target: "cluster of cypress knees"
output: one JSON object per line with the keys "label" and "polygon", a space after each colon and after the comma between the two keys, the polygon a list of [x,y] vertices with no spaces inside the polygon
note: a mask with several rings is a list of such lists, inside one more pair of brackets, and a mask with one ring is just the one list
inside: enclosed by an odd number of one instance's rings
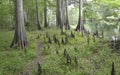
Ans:
{"label": "cluster of cypress knees", "polygon": [[[58,44],[59,48],[62,43],[64,46],[64,44],[68,44],[69,43],[69,39],[68,38],[70,37],[75,39],[75,36],[73,32],[71,30],[71,34],[69,35],[68,36],[65,32],[65,38],[62,37],[61,40],[61,44],[60,42],[60,41],[54,33],[53,37],[53,41],[52,40],[48,33],[49,32],[46,32],[46,36],[48,39],[48,43],[52,44],[53,42],[54,40],[54,43]],[[71,64],[72,60],[70,55],[68,51],[66,50],[68,49],[64,49],[64,57],[66,58],[66,62],[67,64]],[[38,61],[38,75],[42,75],[43,70],[42,69],[41,65]],[[114,63],[113,61],[112,66],[111,75],[116,75],[116,72]],[[97,41],[96,40],[95,41],[96,37],[98,37],[98,34],[96,33],[94,33],[93,36],[93,42]],[[78,65],[78,60],[76,56],[74,58],[74,62],[77,67]],[[87,42],[89,45],[90,42],[89,31],[87,34]],[[56,50],[56,54],[59,54],[59,52],[60,51]],[[44,43],[46,43],[46,39],[44,36]],[[78,48],[74,47],[74,50],[77,51],[77,49]],[[39,34],[38,37],[36,38],[39,38]],[[50,48],[50,46],[47,47]],[[28,73],[27,75],[29,75]],[[82,35],[83,35],[83,34],[82,33]]]}
{"label": "cluster of cypress knees", "polygon": [[[68,33],[65,33],[65,39],[63,36],[61,39],[61,44],[65,44],[69,43],[68,37],[69,39],[70,36],[66,34]],[[47,33],[49,32],[46,32],[46,36],[45,38],[44,36],[44,41],[46,44],[46,38],[47,36],[48,40],[48,43],[52,44],[53,43],[51,38],[49,34]],[[58,44],[60,48],[60,41],[57,37],[55,33],[53,36],[53,39],[54,43]],[[75,38],[75,36],[73,32],[71,30],[71,37],[74,38]]]}

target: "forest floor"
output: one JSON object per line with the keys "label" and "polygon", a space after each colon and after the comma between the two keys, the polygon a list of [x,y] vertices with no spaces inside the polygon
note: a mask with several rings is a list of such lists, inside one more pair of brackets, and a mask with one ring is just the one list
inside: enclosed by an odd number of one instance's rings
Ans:
{"label": "forest floor", "polygon": [[[21,50],[20,48],[16,48],[14,49],[9,47],[13,38],[14,32],[12,31],[1,31],[0,34],[1,34],[0,37],[0,67],[1,65],[0,71],[0,75],[24,75],[28,73],[30,74],[28,75],[37,75],[38,71],[38,62],[40,62],[42,71],[42,74],[40,75],[110,75],[111,71],[112,63],[113,61],[115,64],[116,73],[119,75],[120,73],[120,52],[117,52],[109,47],[110,43],[109,41],[107,44],[106,40],[97,38],[95,42],[94,41],[91,34],[89,37],[89,45],[87,39],[87,35],[82,36],[81,33],[80,33],[73,31],[73,33],[75,37],[71,37],[71,31],[66,31],[66,33],[68,36],[68,43],[65,43],[66,35],[61,35],[61,33],[60,29],[44,29],[41,31],[35,31],[27,32],[30,43],[30,45],[26,50],[28,51]],[[56,36],[59,41],[59,43],[55,43],[53,38],[54,36],[55,34]],[[69,55],[69,62],[67,61],[68,57],[64,55],[65,49]],[[36,37],[40,36],[39,37],[39,38]],[[51,39],[51,43],[50,41]],[[64,40],[64,44],[63,42]]]}
{"label": "forest floor", "polygon": [[40,50],[44,47],[43,46],[37,38],[37,49],[36,53],[37,51],[36,55],[37,54],[36,58],[35,58],[28,63],[27,67],[27,71],[24,73],[20,75],[33,75],[33,71],[37,72],[38,68],[38,63],[41,63],[45,56],[42,56],[41,53],[42,51]]}

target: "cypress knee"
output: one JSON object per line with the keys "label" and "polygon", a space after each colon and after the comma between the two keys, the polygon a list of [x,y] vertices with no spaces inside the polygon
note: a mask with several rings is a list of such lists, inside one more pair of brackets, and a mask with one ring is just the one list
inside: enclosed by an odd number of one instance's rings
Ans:
{"label": "cypress knee", "polygon": [[75,52],[78,50],[76,49],[78,48],[74,47]]}
{"label": "cypress knee", "polygon": [[65,39],[65,44],[69,43],[68,36],[66,36]]}
{"label": "cypress knee", "polygon": [[64,38],[62,36],[61,43],[64,44],[65,44]]}
{"label": "cypress knee", "polygon": [[25,74],[26,75],[30,75],[27,71]]}
{"label": "cypress knee", "polygon": [[57,38],[57,42],[60,48],[60,42]]}
{"label": "cypress knee", "polygon": [[87,42],[89,45],[90,41],[90,38],[88,33],[87,38]]}
{"label": "cypress knee", "polygon": [[42,73],[42,69],[39,61],[38,64],[38,75],[41,75]]}
{"label": "cypress knee", "polygon": [[77,66],[78,64],[78,60],[76,56],[75,57],[74,61]]}
{"label": "cypress knee", "polygon": [[93,42],[97,41],[96,40],[95,36],[93,34]]}
{"label": "cypress knee", "polygon": [[68,50],[64,49],[64,56],[67,56],[67,51]]}
{"label": "cypress knee", "polygon": [[71,30],[71,37],[74,38],[75,38],[75,36],[73,32]]}
{"label": "cypress knee", "polygon": [[46,33],[46,37],[49,37],[49,35],[47,31]]}
{"label": "cypress knee", "polygon": [[54,42],[57,43],[57,38],[55,34],[54,33],[53,38]]}
{"label": "cypress knee", "polygon": [[39,34],[36,39],[39,39],[39,37],[40,39]]}
{"label": "cypress knee", "polygon": [[71,64],[71,58],[69,54],[67,53],[66,57],[68,65],[69,64]]}
{"label": "cypress knee", "polygon": [[52,41],[49,35],[48,42],[48,43],[52,44]]}
{"label": "cypress knee", "polygon": [[111,75],[116,75],[115,66],[113,61],[112,66]]}
{"label": "cypress knee", "polygon": [[60,51],[56,50],[56,54],[59,54],[59,52]]}

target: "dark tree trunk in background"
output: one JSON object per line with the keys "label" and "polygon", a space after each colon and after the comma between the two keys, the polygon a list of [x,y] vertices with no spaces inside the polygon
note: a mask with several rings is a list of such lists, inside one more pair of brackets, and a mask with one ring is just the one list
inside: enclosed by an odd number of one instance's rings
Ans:
{"label": "dark tree trunk in background", "polygon": [[59,27],[60,27],[60,0],[56,0],[56,26]]}
{"label": "dark tree trunk in background", "polygon": [[28,46],[29,43],[28,42],[27,36],[25,31],[24,20],[23,6],[23,1],[21,0],[14,0],[15,6],[15,22],[16,26],[15,31],[14,38],[12,42],[11,47],[20,46],[18,47],[25,48],[27,46]]}
{"label": "dark tree trunk in background", "polygon": [[79,0],[79,16],[78,23],[76,29],[76,31],[80,30],[78,31],[84,31],[84,28],[82,16],[82,10],[83,4],[83,0]]}
{"label": "dark tree trunk in background", "polygon": [[37,20],[38,30],[41,30],[40,17],[39,13],[38,0],[36,0],[36,8]]}
{"label": "dark tree trunk in background", "polygon": [[61,21],[62,23],[61,18],[61,0],[57,0],[57,4],[56,2],[57,6],[56,13],[56,22],[57,26],[61,28]]}
{"label": "dark tree trunk in background", "polygon": [[61,33],[63,34],[65,31],[64,25],[66,21],[64,20],[66,20],[65,17],[65,0],[57,0],[57,7],[56,12],[57,10],[56,15],[56,22],[57,26],[61,28]]}
{"label": "dark tree trunk in background", "polygon": [[47,19],[47,0],[44,0],[44,27],[49,27]]}
{"label": "dark tree trunk in background", "polygon": [[70,29],[69,19],[68,6],[68,0],[66,0],[66,29]]}

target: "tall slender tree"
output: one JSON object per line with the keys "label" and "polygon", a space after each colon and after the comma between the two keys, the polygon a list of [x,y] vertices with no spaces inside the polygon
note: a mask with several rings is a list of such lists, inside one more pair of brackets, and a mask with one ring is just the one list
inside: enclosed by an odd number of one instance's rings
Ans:
{"label": "tall slender tree", "polygon": [[39,13],[38,0],[36,0],[36,8],[37,20],[38,30],[41,30],[40,17]]}
{"label": "tall slender tree", "polygon": [[66,0],[66,29],[70,29],[69,19],[68,6],[68,0]]}
{"label": "tall slender tree", "polygon": [[57,5],[56,8],[57,6],[56,11],[56,23],[58,27],[62,28],[61,25],[61,21],[62,23],[61,18],[62,14],[61,13],[61,0],[57,0],[56,5]]}
{"label": "tall slender tree", "polygon": [[61,29],[61,31],[62,35],[65,31],[65,30],[64,26],[66,21],[64,20],[66,20],[65,17],[65,0],[57,0],[57,2],[55,3],[57,3],[56,16],[56,22],[58,23],[56,23],[58,27],[62,28]]}
{"label": "tall slender tree", "polygon": [[83,12],[82,14],[83,10],[82,11],[83,7],[83,0],[79,0],[79,16],[78,23],[76,28],[76,32],[77,30],[81,31],[84,31],[83,18],[82,20],[83,16],[82,18]]}
{"label": "tall slender tree", "polygon": [[60,0],[56,0],[56,26],[59,27],[60,27],[60,12],[59,14],[60,7],[60,3],[59,5],[60,1],[59,3]]}
{"label": "tall slender tree", "polygon": [[64,27],[65,21],[65,7],[64,9],[65,5],[65,0],[61,0],[61,13],[60,11],[61,15],[61,34],[64,34],[65,30],[65,25]]}
{"label": "tall slender tree", "polygon": [[24,18],[23,7],[23,1],[21,0],[14,0],[15,10],[15,25],[16,23],[15,31],[14,38],[12,42],[11,47],[20,46],[18,47],[24,48],[29,45],[29,44],[25,30],[24,22]]}
{"label": "tall slender tree", "polygon": [[44,27],[49,27],[48,21],[47,18],[47,0],[44,0]]}

